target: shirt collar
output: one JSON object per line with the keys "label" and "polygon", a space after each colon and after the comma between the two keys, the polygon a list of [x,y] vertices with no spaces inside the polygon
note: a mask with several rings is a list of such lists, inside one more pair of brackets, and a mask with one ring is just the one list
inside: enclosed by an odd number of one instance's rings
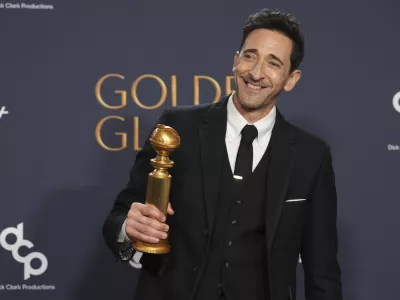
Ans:
{"label": "shirt collar", "polygon": [[241,135],[241,131],[246,124],[254,125],[258,131],[258,136],[256,139],[259,143],[263,143],[270,133],[275,123],[276,117],[276,107],[274,106],[268,115],[263,118],[252,124],[247,121],[238,111],[233,103],[233,92],[230,96],[228,100],[227,107],[227,140],[231,141],[235,139]]}

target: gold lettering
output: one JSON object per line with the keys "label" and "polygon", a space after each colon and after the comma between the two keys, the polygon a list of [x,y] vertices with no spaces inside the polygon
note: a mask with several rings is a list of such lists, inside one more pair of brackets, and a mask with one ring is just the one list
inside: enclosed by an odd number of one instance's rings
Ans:
{"label": "gold lettering", "polygon": [[232,84],[232,80],[235,78],[232,76],[226,76],[226,95],[228,95],[232,93],[233,91],[231,86]]}
{"label": "gold lettering", "polygon": [[111,77],[116,77],[120,79],[125,79],[125,77],[119,74],[107,74],[100,78],[95,87],[95,94],[96,98],[101,105],[108,109],[112,109],[116,110],[125,107],[127,103],[127,96],[126,91],[122,90],[115,90],[114,93],[116,94],[120,94],[121,96],[121,104],[116,106],[108,105],[103,99],[101,95],[101,88],[105,80]]}
{"label": "gold lettering", "polygon": [[134,117],[134,150],[136,151],[141,150],[139,142],[139,117]]}
{"label": "gold lettering", "polygon": [[177,88],[176,75],[172,75],[174,76],[171,76],[171,91],[172,105],[174,108],[177,104]]}
{"label": "gold lettering", "polygon": [[[150,110],[159,108],[165,101],[167,94],[167,88],[163,80],[159,77],[155,75],[149,74],[144,74],[136,79],[133,83],[131,93],[132,93],[132,97],[134,101],[137,105],[143,109]],[[146,78],[151,78],[156,80],[159,84],[161,88],[162,93],[158,103],[152,106],[146,106],[141,103],[138,98],[137,93],[137,87],[141,80],[145,79]]]}
{"label": "gold lettering", "polygon": [[104,149],[110,151],[119,151],[125,149],[127,146],[127,134],[124,132],[119,132],[113,133],[117,136],[121,136],[121,147],[117,148],[113,148],[106,145],[105,144],[102,139],[101,134],[101,130],[105,122],[111,119],[116,119],[124,122],[126,120],[122,117],[116,116],[108,116],[99,121],[96,127],[95,132],[96,139],[99,145]]}
{"label": "gold lettering", "polygon": [[213,85],[215,87],[216,93],[213,102],[218,102],[221,96],[221,89],[217,81],[211,77],[207,76],[199,75],[195,75],[194,78],[194,104],[197,105],[200,103],[199,98],[199,90],[200,92],[199,85],[199,81],[200,79],[204,79],[210,81]]}

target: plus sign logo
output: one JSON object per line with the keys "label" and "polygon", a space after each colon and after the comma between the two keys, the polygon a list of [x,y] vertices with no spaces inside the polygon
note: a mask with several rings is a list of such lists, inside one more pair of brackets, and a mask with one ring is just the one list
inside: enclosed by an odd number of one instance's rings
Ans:
{"label": "plus sign logo", "polygon": [[396,93],[393,98],[393,105],[395,110],[400,113],[400,91]]}
{"label": "plus sign logo", "polygon": [[5,105],[4,107],[3,105],[0,109],[0,119],[2,119],[3,115],[8,115],[9,113],[6,109]]}

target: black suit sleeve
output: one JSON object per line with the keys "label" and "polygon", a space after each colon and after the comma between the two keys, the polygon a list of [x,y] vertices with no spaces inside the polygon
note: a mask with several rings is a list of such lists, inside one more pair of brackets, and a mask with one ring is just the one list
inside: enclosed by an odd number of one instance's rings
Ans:
{"label": "black suit sleeve", "polygon": [[120,245],[117,241],[118,235],[125,220],[131,206],[133,202],[139,202],[144,203],[145,201],[148,174],[154,170],[149,161],[156,156],[156,153],[149,141],[150,136],[157,124],[161,124],[168,125],[168,116],[169,110],[165,110],[162,115],[151,130],[141,150],[137,154],[136,158],[130,173],[130,178],[128,183],[124,189],[118,194],[111,211],[106,220],[103,226],[103,236],[107,245],[118,259],[120,258],[118,252]]}
{"label": "black suit sleeve", "polygon": [[338,246],[337,228],[336,226],[337,212],[337,196],[335,184],[335,175],[333,170],[331,154],[329,148],[327,147],[316,178],[313,192],[310,199],[308,216],[301,255],[304,269],[306,300],[342,300],[341,271],[337,258]]}

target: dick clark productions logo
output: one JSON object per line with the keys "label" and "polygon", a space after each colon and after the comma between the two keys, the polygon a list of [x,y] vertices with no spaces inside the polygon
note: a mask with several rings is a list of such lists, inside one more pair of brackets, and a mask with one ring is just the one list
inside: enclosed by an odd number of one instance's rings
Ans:
{"label": "dick clark productions logo", "polygon": [[[39,252],[32,252],[24,257],[19,254],[19,249],[22,247],[26,247],[29,249],[33,248],[34,246],[32,242],[23,238],[23,224],[22,222],[16,226],[18,227],[10,227],[3,230],[0,234],[0,245],[6,250],[10,251],[14,259],[18,262],[24,264],[24,280],[29,279],[32,275],[35,276],[42,275],[46,271],[48,266],[48,262],[46,256]],[[41,262],[40,268],[34,269],[32,266],[32,260],[37,259]],[[11,235],[15,236],[16,240],[13,244],[8,243],[6,238]]]}

